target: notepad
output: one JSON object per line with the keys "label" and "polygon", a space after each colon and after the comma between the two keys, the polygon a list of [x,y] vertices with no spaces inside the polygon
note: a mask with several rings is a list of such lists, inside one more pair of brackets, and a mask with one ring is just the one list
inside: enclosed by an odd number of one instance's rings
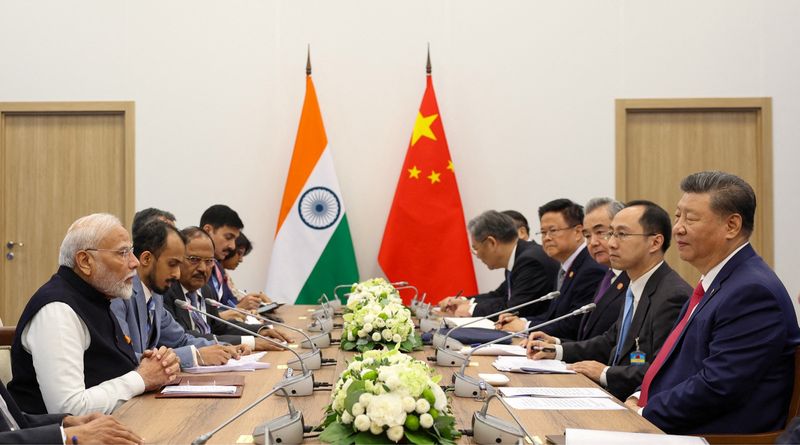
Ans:
{"label": "notepad", "polygon": [[259,361],[267,352],[261,352],[243,356],[238,359],[230,359],[225,365],[207,366],[200,366],[181,369],[185,372],[196,374],[220,372],[243,371],[253,371],[257,369],[263,369],[271,367],[269,363]]}
{"label": "notepad", "polygon": [[484,317],[446,317],[445,322],[448,327],[453,328],[459,326],[465,325],[470,322],[469,327],[473,327],[489,329],[495,329],[495,324],[491,320],[487,319],[480,320]]}
{"label": "notepad", "polygon": [[567,369],[564,362],[557,360],[532,360],[525,357],[509,356],[500,356],[493,362],[493,366],[500,371],[511,372],[538,373],[549,373],[574,374],[575,371]]}
{"label": "notepad", "polygon": [[560,397],[556,398],[548,397],[516,397],[505,399],[506,403],[512,408],[520,410],[624,410],[628,408],[614,402],[608,398],[566,398]]}
{"label": "notepad", "polygon": [[217,385],[175,385],[164,387],[161,392],[163,394],[233,394],[237,391],[237,386]]}
{"label": "notepad", "polygon": [[593,430],[569,428],[566,428],[566,439],[567,443],[577,445],[698,445],[709,444],[704,438],[700,437],[659,434]]}
{"label": "notepad", "polygon": [[611,395],[599,388],[595,387],[508,387],[499,389],[499,390],[504,397],[519,397],[523,396],[540,397],[567,398],[610,398]]}
{"label": "notepad", "polygon": [[[473,355],[478,356],[526,356],[526,349],[517,345],[494,344],[494,345],[476,349]],[[472,351],[473,347],[465,347],[459,352],[466,354]]]}

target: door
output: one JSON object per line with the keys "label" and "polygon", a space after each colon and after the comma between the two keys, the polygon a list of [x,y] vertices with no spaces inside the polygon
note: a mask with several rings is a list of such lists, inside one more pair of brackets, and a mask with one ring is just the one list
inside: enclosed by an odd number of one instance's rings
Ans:
{"label": "door", "polygon": [[[619,200],[648,199],[662,206],[672,215],[682,194],[679,184],[684,177],[694,172],[706,170],[721,170],[738,175],[753,187],[757,197],[755,229],[750,241],[758,253],[771,265],[773,260],[773,244],[771,118],[771,98],[746,98],[742,99],[644,99],[616,101],[617,136],[616,159],[616,192]],[[680,260],[676,249],[671,247],[665,259],[691,284],[699,282],[699,273],[690,265]]]}
{"label": "door", "polygon": [[0,103],[0,170],[2,174],[2,194],[0,202],[0,239],[3,257],[0,261],[0,316],[7,325],[15,325],[30,296],[57,270],[60,244],[69,225],[78,217],[96,212],[106,212],[116,215],[127,224],[132,220],[134,205],[134,106],[132,102],[93,102],[89,103]]}

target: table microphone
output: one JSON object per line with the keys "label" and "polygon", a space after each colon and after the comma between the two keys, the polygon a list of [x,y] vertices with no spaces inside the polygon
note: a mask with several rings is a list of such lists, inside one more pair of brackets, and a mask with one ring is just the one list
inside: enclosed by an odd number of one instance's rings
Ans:
{"label": "table microphone", "polygon": [[[476,444],[481,445],[494,445],[498,443],[509,444],[522,444],[523,437],[531,444],[536,443],[525,429],[521,422],[513,411],[502,398],[495,393],[488,396],[481,410],[474,413],[472,420],[472,428],[473,438]],[[487,412],[489,403],[494,397],[501,402],[501,403],[511,415],[517,425],[488,414]]]}
{"label": "table microphone", "polygon": [[460,370],[453,374],[454,394],[459,397],[473,397],[479,395],[482,380],[471,377],[465,375],[465,369],[471,357],[476,350],[495,344],[521,334],[525,334],[549,325],[561,320],[575,316],[584,314],[595,309],[595,303],[590,303],[569,313],[523,330],[480,345],[471,349],[463,359]]}
{"label": "table microphone", "polygon": [[[450,337],[452,332],[483,320],[486,320],[504,313],[525,307],[537,303],[554,299],[560,296],[560,291],[554,291],[538,298],[501,311],[496,312],[461,325],[451,329],[445,334],[435,333],[433,337],[432,344],[436,349],[437,362],[440,351],[450,358],[453,352],[459,351],[465,347],[461,342]],[[448,366],[445,361],[441,366]]]}
{"label": "table microphone", "polygon": [[201,310],[196,308],[184,300],[180,299],[173,300],[177,306],[188,311],[194,311],[202,314],[266,341],[288,351],[297,357],[295,362],[299,363],[302,374],[297,376],[287,376],[281,383],[282,387],[289,388],[288,392],[292,395],[308,395],[312,394],[315,386],[313,375],[309,369],[319,369],[321,366],[321,358],[319,354],[305,358],[300,356],[297,352],[285,345],[257,333],[253,333],[244,328]]}
{"label": "table microphone", "polygon": [[[288,414],[267,422],[257,427],[253,434],[255,439],[258,429],[273,423],[275,427],[269,429],[270,436],[276,442],[283,444],[300,444],[303,440],[304,429],[302,413],[296,410],[292,404],[290,398],[286,397],[289,410]],[[217,432],[237,419],[263,401],[277,392],[280,391],[287,395],[285,387],[280,382],[273,389],[233,416],[225,421],[213,430],[198,437],[192,443],[192,445],[203,445]],[[263,438],[261,443],[264,443]]]}
{"label": "table microphone", "polygon": [[302,341],[301,346],[306,349],[312,349],[312,352],[316,352],[320,348],[328,347],[331,343],[331,338],[330,333],[325,333],[313,336],[309,336],[302,330],[280,322],[276,322],[263,316],[251,313],[234,306],[228,306],[212,298],[205,298],[206,303],[217,308],[222,308],[233,311],[246,316],[252,316],[264,322],[277,325],[298,333],[306,338],[306,340]]}

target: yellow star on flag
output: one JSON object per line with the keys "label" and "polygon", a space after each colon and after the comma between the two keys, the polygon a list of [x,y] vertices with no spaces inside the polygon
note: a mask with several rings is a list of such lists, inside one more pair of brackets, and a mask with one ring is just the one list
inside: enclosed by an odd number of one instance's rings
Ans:
{"label": "yellow star on flag", "polygon": [[411,146],[415,145],[420,138],[420,137],[424,136],[435,141],[437,140],[436,137],[430,127],[437,118],[439,114],[434,114],[429,116],[423,117],[421,113],[418,112],[418,115],[414,126]]}
{"label": "yellow star on flag", "polygon": [[452,161],[453,160],[448,160],[448,164],[447,169],[454,172],[454,165]]}
{"label": "yellow star on flag", "polygon": [[414,165],[412,168],[407,170],[409,174],[409,178],[418,179],[419,179],[419,173],[422,171],[418,169]]}
{"label": "yellow star on flag", "polygon": [[442,182],[440,180],[440,177],[441,173],[438,173],[432,170],[431,174],[426,178],[430,179],[432,185],[433,184],[438,182]]}

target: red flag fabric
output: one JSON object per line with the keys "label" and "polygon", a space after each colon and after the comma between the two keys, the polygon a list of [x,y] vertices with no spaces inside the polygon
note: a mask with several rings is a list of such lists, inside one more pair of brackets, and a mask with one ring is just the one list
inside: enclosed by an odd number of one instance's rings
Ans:
{"label": "red flag fabric", "polygon": [[406,281],[428,295],[425,302],[437,302],[448,295],[454,295],[460,291],[465,295],[477,294],[477,287],[462,204],[458,189],[454,166],[451,159],[430,75],[428,75],[426,88],[418,114],[387,222],[378,258],[380,266],[390,281]]}

